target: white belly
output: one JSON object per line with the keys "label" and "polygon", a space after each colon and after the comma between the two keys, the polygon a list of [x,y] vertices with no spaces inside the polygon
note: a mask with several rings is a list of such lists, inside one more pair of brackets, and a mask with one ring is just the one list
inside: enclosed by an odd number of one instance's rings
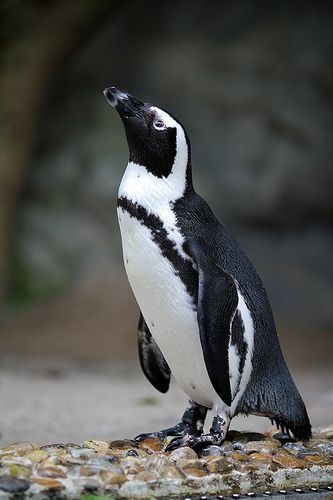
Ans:
{"label": "white belly", "polygon": [[204,361],[199,335],[197,320],[197,315],[183,282],[175,273],[172,264],[162,254],[157,244],[153,242],[150,230],[122,209],[118,207],[118,216],[121,232],[125,267],[131,287],[152,335],[159,346],[169,366],[174,377],[185,393],[195,401],[207,407],[218,406],[224,406],[211,384]]}

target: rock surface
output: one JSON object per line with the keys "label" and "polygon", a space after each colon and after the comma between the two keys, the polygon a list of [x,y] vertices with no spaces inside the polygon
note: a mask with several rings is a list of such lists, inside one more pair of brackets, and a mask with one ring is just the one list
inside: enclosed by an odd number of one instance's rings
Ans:
{"label": "rock surface", "polygon": [[[256,433],[257,441],[253,441],[254,433],[230,433],[227,437],[228,442],[219,447],[211,447],[213,454],[209,455],[209,448],[197,453],[189,448],[179,448],[170,453],[163,450],[166,444],[155,437],[139,444],[130,440],[103,441],[90,439],[78,446],[74,443],[38,446],[29,442],[16,443],[0,449],[0,497],[13,498],[18,494],[23,498],[30,496],[66,498],[76,498],[92,492],[96,495],[109,495],[113,498],[139,498],[190,495],[235,495],[243,493],[262,493],[266,491],[292,490],[296,488],[308,488],[329,487],[333,482],[333,467],[332,432],[328,428],[324,433],[317,432],[309,443],[288,442]],[[239,442],[246,443],[247,447],[239,449]],[[139,452],[136,456],[128,453]],[[220,447],[220,455],[215,451]]]}

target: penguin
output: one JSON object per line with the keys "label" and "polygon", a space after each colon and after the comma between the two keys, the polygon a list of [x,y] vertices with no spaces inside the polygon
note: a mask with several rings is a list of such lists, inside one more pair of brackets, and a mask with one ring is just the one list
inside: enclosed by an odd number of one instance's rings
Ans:
{"label": "penguin", "polygon": [[[155,435],[162,439],[173,436],[165,450],[172,450],[180,446],[187,446],[198,449],[211,445],[220,445],[224,440],[232,418],[237,414],[267,416],[284,432],[291,433],[296,439],[307,440],[311,437],[311,427],[306,408],[287,367],[279,344],[270,303],[261,280],[249,259],[232,236],[217,219],[208,205],[194,190],[192,179],[191,150],[189,138],[182,124],[168,112],[154,105],[142,102],[128,93],[113,86],[103,90],[107,101],[116,109],[124,125],[129,151],[129,160],[119,188],[117,206],[117,212],[121,235],[124,263],[129,282],[140,309],[138,332],[138,346],[140,363],[144,373],[155,388],[163,393],[168,391],[171,373],[190,401],[179,423],[170,428],[137,436],[137,442]],[[213,410],[210,432],[203,433],[207,410]]]}

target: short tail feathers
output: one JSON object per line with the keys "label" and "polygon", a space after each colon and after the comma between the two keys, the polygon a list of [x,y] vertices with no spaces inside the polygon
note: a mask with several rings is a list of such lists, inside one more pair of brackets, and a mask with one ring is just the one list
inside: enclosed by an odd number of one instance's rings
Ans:
{"label": "short tail feathers", "polygon": [[269,417],[277,426],[281,430],[289,434],[291,432],[296,439],[305,441],[311,438],[311,426],[305,405],[286,366],[286,370],[278,377],[271,378],[266,376],[264,384],[260,379],[251,379],[238,406],[237,412],[245,414],[258,414]]}

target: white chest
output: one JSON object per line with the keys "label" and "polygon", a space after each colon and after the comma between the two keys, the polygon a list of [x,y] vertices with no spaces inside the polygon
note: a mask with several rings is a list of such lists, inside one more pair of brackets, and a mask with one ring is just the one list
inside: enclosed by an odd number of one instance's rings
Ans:
{"label": "white chest", "polygon": [[[162,255],[161,248],[153,240],[151,231],[135,218],[130,216],[124,209],[118,207],[118,216],[121,232],[124,262],[129,281],[134,294],[150,330],[168,363],[175,378],[186,394],[197,402],[211,407],[219,398],[211,385],[203,357],[198,328],[196,311],[184,284],[177,275],[170,261]],[[173,230],[173,236],[175,243],[182,238]]]}

